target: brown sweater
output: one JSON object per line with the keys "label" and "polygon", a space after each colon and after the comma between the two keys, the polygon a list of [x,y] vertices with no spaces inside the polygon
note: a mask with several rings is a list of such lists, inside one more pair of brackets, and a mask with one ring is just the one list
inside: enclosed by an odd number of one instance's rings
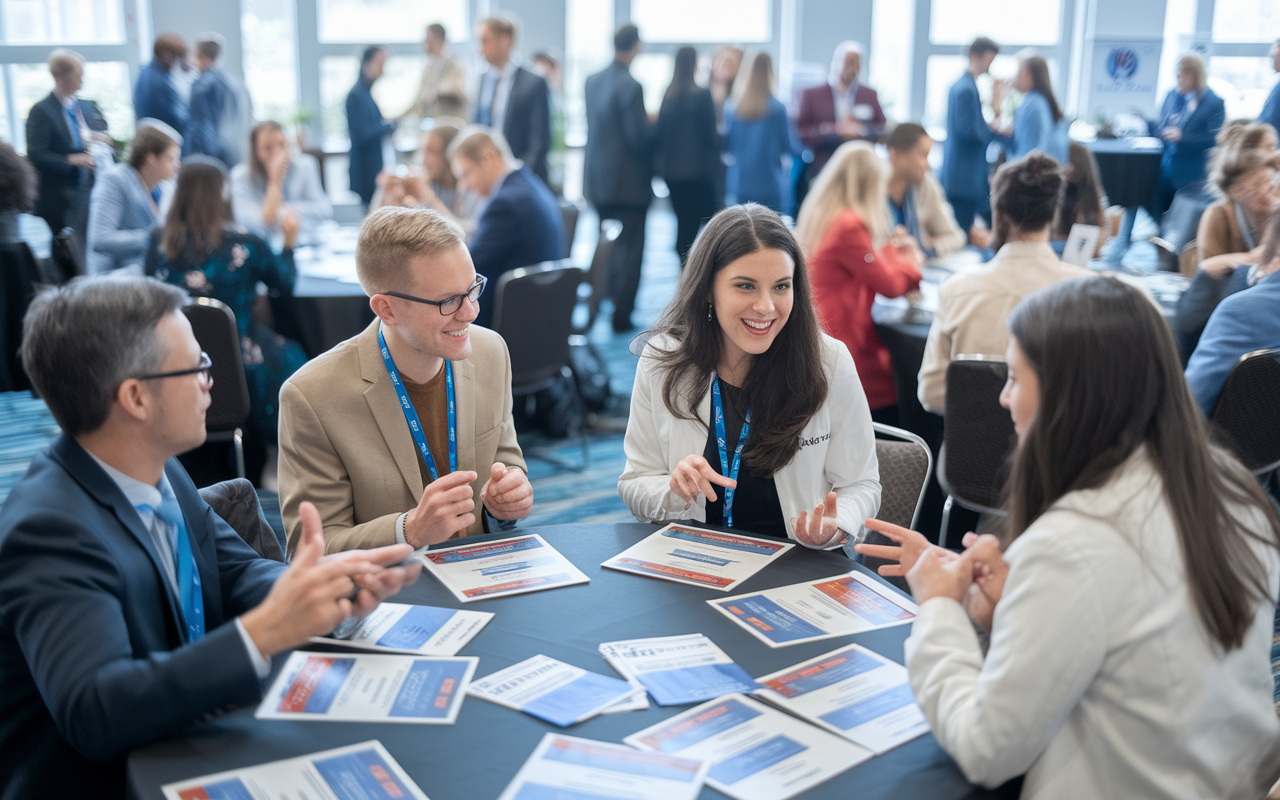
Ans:
{"label": "brown sweater", "polygon": [[1208,207],[1201,218],[1196,238],[1199,260],[1203,260],[1228,253],[1247,252],[1249,248],[1240,229],[1236,216],[1233,203],[1229,200],[1222,200]]}

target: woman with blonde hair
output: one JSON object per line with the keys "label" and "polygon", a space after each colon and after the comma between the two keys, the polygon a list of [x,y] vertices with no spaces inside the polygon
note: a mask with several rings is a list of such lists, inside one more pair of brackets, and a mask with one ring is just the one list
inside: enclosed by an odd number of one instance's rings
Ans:
{"label": "woman with blonde hair", "polygon": [[746,79],[736,103],[725,111],[725,148],[731,157],[726,179],[726,196],[729,204],[758,203],[781,213],[786,193],[783,159],[799,152],[792,136],[785,108],[774,95],[774,71],[769,53],[759,52],[750,60]]}
{"label": "woman with blonde hair", "polygon": [[897,425],[896,395],[889,354],[876,332],[871,312],[876,294],[895,298],[919,287],[924,256],[904,227],[892,228],[886,203],[885,166],[868,142],[849,142],[839,147],[815,181],[800,210],[795,234],[805,251],[814,288],[815,302],[825,331],[849,347],[875,421]]}
{"label": "woman with blonde hair", "polygon": [[1223,100],[1207,87],[1205,65],[1202,59],[1194,53],[1186,53],[1177,60],[1177,85],[1171,89],[1163,102],[1159,122],[1148,122],[1149,134],[1165,141],[1160,174],[1153,200],[1155,220],[1159,222],[1177,191],[1191,182],[1205,178],[1209,151],[1215,144],[1215,140],[1225,121],[1225,108]]}

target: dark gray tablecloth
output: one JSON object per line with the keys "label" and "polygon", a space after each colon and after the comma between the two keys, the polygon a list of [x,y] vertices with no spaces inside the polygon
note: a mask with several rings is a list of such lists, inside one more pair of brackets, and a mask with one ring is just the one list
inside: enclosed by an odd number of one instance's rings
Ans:
{"label": "dark gray tablecloth", "polygon": [[[474,603],[466,607],[497,615],[459,655],[479,656],[478,679],[539,653],[591,670],[613,675],[596,648],[603,641],[704,632],[753,676],[760,676],[840,647],[848,637],[772,650],[705,604],[719,592],[602,569],[597,565],[655,530],[656,526],[633,523],[564,526],[534,529],[592,578],[590,584]],[[561,730],[536,718],[474,698],[467,698],[454,726],[254,720],[251,709],[241,709],[199,726],[187,737],[136,750],[129,756],[128,779],[134,797],[161,798],[161,784],[378,738],[432,800],[480,800],[497,797],[547,731]],[[990,792],[970,786],[930,733],[836,777],[802,796],[817,799],[931,798],[1016,797],[1016,786]],[[796,548],[745,584],[741,591],[752,591],[848,572],[851,562],[842,555]],[[613,742],[689,708],[651,706],[650,710],[600,716],[564,730],[570,735]],[[852,636],[853,640],[900,663],[908,625]],[[451,607],[463,607],[434,579],[426,574],[396,600]],[[703,798],[720,796],[706,788]],[[501,534],[468,541],[502,538]]]}
{"label": "dark gray tablecloth", "polygon": [[1132,139],[1102,139],[1084,144],[1095,156],[1104,190],[1110,204],[1129,208],[1150,207],[1158,178],[1163,147],[1137,146]]}
{"label": "dark gray tablecloth", "polygon": [[358,284],[326,278],[299,276],[295,284],[292,301],[295,310],[297,331],[301,343],[309,358],[314,358],[346,339],[358,334],[373,320],[374,315],[369,305],[369,299]]}

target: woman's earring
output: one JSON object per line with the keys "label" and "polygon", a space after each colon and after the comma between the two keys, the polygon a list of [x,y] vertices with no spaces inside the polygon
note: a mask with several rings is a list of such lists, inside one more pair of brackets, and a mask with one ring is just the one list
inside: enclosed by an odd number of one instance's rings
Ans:
{"label": "woman's earring", "polygon": [[709,302],[708,304],[707,319],[709,321],[713,321],[714,315],[713,304]]}

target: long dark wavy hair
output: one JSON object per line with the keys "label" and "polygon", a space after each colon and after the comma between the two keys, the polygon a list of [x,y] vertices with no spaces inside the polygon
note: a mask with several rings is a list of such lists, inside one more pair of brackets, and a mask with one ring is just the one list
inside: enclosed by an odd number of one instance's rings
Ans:
{"label": "long dark wavy hair", "polygon": [[1048,102],[1053,120],[1057,124],[1064,116],[1053,92],[1048,65],[1045,59],[1038,55],[1033,55],[1026,58],[1023,62],[1032,79],[1034,89],[1042,94]]}
{"label": "long dark wavy hair", "polygon": [[225,227],[233,221],[230,199],[226,191],[226,170],[220,161],[206,156],[192,156],[184,160],[179,172],[174,197],[163,228],[162,249],[167,260],[174,265],[199,265],[221,245]]}
{"label": "long dark wavy hair", "polygon": [[725,208],[709,221],[692,245],[674,297],[655,326],[655,334],[665,334],[676,345],[669,350],[648,350],[664,366],[663,401],[675,417],[702,421],[696,412],[721,358],[725,338],[717,319],[707,320],[716,274],[735,260],[762,250],[773,249],[786,253],[794,261],[793,302],[789,318],[767,352],[754,356],[743,389],[752,413],[751,433],[742,453],[743,464],[757,474],[772,475],[792,461],[798,449],[801,431],[827,398],[828,384],[821,358],[821,333],[802,252],[790,230],[775,212],[756,203]]}
{"label": "long dark wavy hair", "polygon": [[[1241,646],[1259,602],[1272,604],[1265,568],[1252,545],[1280,548],[1280,520],[1253,477],[1229,452],[1210,443],[1204,420],[1188,388],[1170,329],[1154,306],[1135,289],[1113,278],[1095,277],[1067,281],[1031,295],[1009,317],[1009,331],[1039,377],[1040,405],[1016,447],[1008,488],[1006,546],[1068,492],[1101,487],[1133,452],[1145,443],[1174,520],[1192,601],[1209,635],[1228,651]],[[1270,530],[1255,534],[1235,516],[1243,509],[1264,513]]]}
{"label": "long dark wavy hair", "polygon": [[697,90],[695,78],[697,63],[697,52],[692,46],[683,46],[677,51],[674,61],[673,78],[664,95],[663,106],[669,100],[673,100],[684,94],[693,92]]}

